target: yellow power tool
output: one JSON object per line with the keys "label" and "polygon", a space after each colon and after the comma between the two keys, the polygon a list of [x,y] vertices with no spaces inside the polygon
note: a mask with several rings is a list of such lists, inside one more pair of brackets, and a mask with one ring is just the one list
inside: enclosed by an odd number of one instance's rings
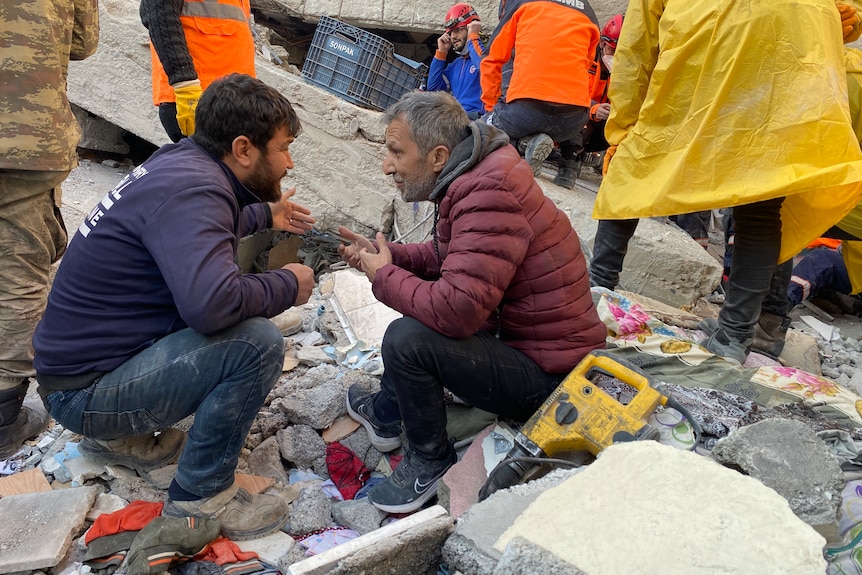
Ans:
{"label": "yellow power tool", "polygon": [[[613,356],[608,351],[600,350],[588,354],[559,385],[520,430],[508,455],[494,469],[479,494],[480,501],[497,490],[517,484],[542,459],[550,458],[562,453],[585,451],[595,455],[614,443],[641,440],[657,440],[660,432],[647,422],[658,406],[669,405],[682,412],[694,428],[696,443],[700,435],[700,427],[683,406],[658,390],[649,376],[629,362]],[[599,374],[610,376],[634,388],[638,393],[626,404],[621,403],[592,381]]]}

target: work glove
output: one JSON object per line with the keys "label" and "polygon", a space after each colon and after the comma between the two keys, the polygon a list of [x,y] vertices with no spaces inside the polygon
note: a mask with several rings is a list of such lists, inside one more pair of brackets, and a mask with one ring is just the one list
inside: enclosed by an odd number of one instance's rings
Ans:
{"label": "work glove", "polygon": [[836,5],[840,15],[841,21],[843,40],[845,44],[858,40],[862,34],[862,23],[855,7],[848,3],[838,1]]}
{"label": "work glove", "polygon": [[617,150],[617,145],[612,145],[606,150],[603,161],[602,172],[603,176],[607,174],[609,166],[611,159],[614,155]]}
{"label": "work glove", "polygon": [[173,85],[177,109],[177,121],[182,134],[186,136],[191,136],[195,131],[195,113],[198,102],[202,93],[201,85],[199,80],[191,80],[177,83]]}

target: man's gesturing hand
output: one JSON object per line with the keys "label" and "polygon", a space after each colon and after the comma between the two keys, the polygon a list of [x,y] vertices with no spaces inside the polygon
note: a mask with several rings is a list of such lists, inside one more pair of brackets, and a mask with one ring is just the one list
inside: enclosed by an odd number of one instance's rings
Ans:
{"label": "man's gesturing hand", "polygon": [[301,235],[311,229],[316,220],[310,214],[310,210],[300,205],[290,201],[290,199],[296,192],[296,188],[292,188],[282,193],[281,198],[278,202],[270,202],[269,205],[272,213],[273,229],[278,229]]}
{"label": "man's gesturing hand", "polygon": [[360,271],[364,271],[360,257],[360,253],[363,249],[370,253],[378,253],[371,241],[364,237],[343,226],[339,226],[338,232],[341,237],[351,241],[350,245],[339,245],[338,250],[343,260],[351,267]]}
{"label": "man's gesturing hand", "polygon": [[392,262],[392,256],[384,235],[379,231],[376,236],[377,244],[377,249],[373,251],[364,248],[358,253],[361,260],[362,269],[370,281],[374,281],[377,271],[384,266]]}

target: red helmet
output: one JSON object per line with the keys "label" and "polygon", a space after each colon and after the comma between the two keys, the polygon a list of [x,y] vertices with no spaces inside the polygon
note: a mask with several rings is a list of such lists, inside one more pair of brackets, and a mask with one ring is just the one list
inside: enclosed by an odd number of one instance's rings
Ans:
{"label": "red helmet", "polygon": [[601,31],[601,40],[602,40],[610,45],[615,49],[618,42],[624,18],[623,14],[616,14],[609,19]]}
{"label": "red helmet", "polygon": [[470,22],[479,20],[478,14],[470,4],[463,3],[459,3],[452,6],[448,11],[445,18],[445,28],[446,32],[450,32],[455,29],[467,26]]}

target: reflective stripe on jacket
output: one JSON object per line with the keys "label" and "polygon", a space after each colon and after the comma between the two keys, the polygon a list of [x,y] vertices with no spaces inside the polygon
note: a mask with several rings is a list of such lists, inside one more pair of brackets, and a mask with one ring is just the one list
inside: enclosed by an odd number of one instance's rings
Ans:
{"label": "reflective stripe on jacket", "polygon": [[[181,21],[190,54],[203,90],[216,78],[235,72],[255,76],[254,63],[255,48],[250,26],[250,0],[184,0]],[[174,93],[155,50],[151,43],[153,99],[154,105],[175,101]]]}

